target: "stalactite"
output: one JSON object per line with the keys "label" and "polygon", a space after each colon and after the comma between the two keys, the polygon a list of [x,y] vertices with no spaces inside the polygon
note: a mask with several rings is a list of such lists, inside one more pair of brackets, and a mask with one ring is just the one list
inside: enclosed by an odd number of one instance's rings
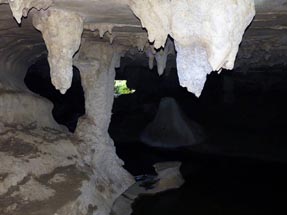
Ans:
{"label": "stalactite", "polygon": [[46,11],[41,11],[33,17],[33,23],[36,28],[41,31],[47,47],[49,53],[48,58],[49,63],[52,82],[55,87],[63,94],[70,88],[72,80],[73,72],[72,68],[73,62],[73,57],[77,50],[79,49],[81,41],[81,37],[83,30],[83,21],[81,17],[75,13],[65,11],[56,9],[50,9]]}
{"label": "stalactite", "polygon": [[27,17],[29,10],[33,8],[36,8],[37,10],[46,9],[54,2],[51,0],[8,0],[8,2],[12,11],[14,17],[19,24],[21,23],[22,16]]}
{"label": "stalactite", "polygon": [[[209,0],[204,1],[200,0],[184,1],[173,0],[164,2],[159,0],[130,0],[130,6],[136,16],[140,18],[143,27],[147,28],[149,41],[154,43],[155,48],[164,47],[168,34],[175,40],[178,56],[177,61],[178,73],[180,77],[180,85],[187,86],[189,91],[194,93],[199,97],[207,75],[213,70],[218,71],[222,68],[231,69],[233,68],[236,55],[245,30],[252,20],[255,14],[254,4],[254,0],[221,0],[217,1]],[[206,54],[201,54],[200,57],[194,56],[196,59],[191,62],[194,65],[202,65],[200,66],[188,66],[190,58],[187,54],[189,50],[195,50],[194,47],[200,47],[204,49]],[[197,72],[192,70],[197,68]]]}

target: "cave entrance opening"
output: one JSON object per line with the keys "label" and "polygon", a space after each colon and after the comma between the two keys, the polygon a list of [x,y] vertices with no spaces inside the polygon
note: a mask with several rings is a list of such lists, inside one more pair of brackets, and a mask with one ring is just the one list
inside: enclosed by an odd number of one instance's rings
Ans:
{"label": "cave entrance opening", "polygon": [[63,95],[52,85],[51,80],[50,73],[50,69],[47,57],[43,57],[38,60],[32,65],[28,69],[24,81],[29,90],[41,96],[46,98],[52,102],[54,106],[52,114],[56,122],[65,126],[70,130],[68,131],[74,132],[76,128],[79,117],[85,114],[85,109],[84,92],[81,83],[80,71],[77,67],[73,66],[73,78],[71,88]]}
{"label": "cave entrance opening", "polygon": [[136,91],[127,87],[127,81],[125,80],[115,80],[114,91],[115,89],[115,97],[117,97],[121,95],[130,94],[134,93]]}

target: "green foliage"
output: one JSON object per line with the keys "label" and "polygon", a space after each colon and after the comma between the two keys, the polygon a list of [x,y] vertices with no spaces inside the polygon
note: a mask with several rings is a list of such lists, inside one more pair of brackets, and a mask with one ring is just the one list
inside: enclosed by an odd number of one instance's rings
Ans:
{"label": "green foliage", "polygon": [[115,91],[115,94],[119,95],[126,94],[130,94],[135,92],[135,90],[129,89],[127,86],[127,81],[125,80],[116,80],[115,83],[114,87]]}

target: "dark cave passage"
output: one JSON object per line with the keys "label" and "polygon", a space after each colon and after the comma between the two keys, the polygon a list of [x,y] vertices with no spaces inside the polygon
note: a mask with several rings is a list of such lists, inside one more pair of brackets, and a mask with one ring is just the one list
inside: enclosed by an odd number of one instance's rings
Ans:
{"label": "dark cave passage", "polygon": [[48,63],[47,58],[42,58],[31,66],[28,70],[25,77],[25,83],[29,90],[46,98],[50,100],[54,105],[52,113],[55,120],[60,124],[65,125],[72,133],[76,129],[77,121],[80,116],[84,115],[85,111],[85,105],[83,87],[82,89],[81,82],[80,72],[74,65],[73,70],[73,76],[72,85],[70,89],[63,95],[59,91],[55,89],[51,82],[50,72],[50,68]]}
{"label": "dark cave passage", "polygon": [[[275,67],[273,68],[259,68],[253,69],[248,74],[225,71],[220,75],[214,74],[209,75],[202,96],[198,99],[177,84],[176,70],[173,78],[163,77],[157,77],[155,72],[142,68],[127,68],[131,73],[140,70],[142,75],[137,81],[132,78],[126,77],[129,86],[130,82],[136,91],[133,95],[122,95],[115,99],[112,120],[110,127],[110,133],[115,142],[117,153],[125,162],[125,168],[134,175],[155,174],[152,165],[158,162],[171,161],[182,161],[181,172],[187,182],[179,189],[152,196],[144,196],[138,199],[133,205],[134,215],[153,214],[169,214],[184,213],[189,210],[194,214],[269,214],[276,210],[287,212],[280,196],[287,192],[285,169],[287,165],[286,155],[287,151],[286,141],[287,115],[285,100],[287,93],[287,77],[284,67]],[[175,99],[186,116],[190,119],[198,123],[204,128],[206,139],[203,143],[184,148],[172,149],[155,148],[144,144],[140,139],[140,134],[156,116],[161,98],[170,97]],[[165,91],[165,86],[174,86],[169,88]],[[151,90],[153,96],[147,96]]]}
{"label": "dark cave passage", "polygon": [[160,214],[170,215],[191,213],[197,215],[207,215],[211,214],[220,215],[227,215],[232,214],[236,215],[255,214],[265,215],[274,214],[284,214],[287,212],[283,196],[285,196],[287,189],[286,181],[287,177],[285,173],[286,163],[270,162],[264,162],[250,159],[228,158],[222,156],[216,157],[204,155],[189,154],[194,157],[187,162],[184,162],[181,170],[185,177],[186,182],[181,188],[150,196],[143,196],[137,199],[133,206],[133,215]]}

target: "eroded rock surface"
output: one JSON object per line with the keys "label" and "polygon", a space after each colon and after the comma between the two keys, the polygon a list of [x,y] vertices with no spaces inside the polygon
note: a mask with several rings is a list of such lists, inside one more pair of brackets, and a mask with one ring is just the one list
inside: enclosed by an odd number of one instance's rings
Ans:
{"label": "eroded rock surface", "polygon": [[[108,43],[92,42],[83,43],[83,47],[77,57],[77,64],[81,70],[81,80],[85,92],[86,114],[80,121],[75,134],[69,136],[65,130],[53,121],[51,115],[51,106],[49,102],[25,91],[21,93],[15,90],[2,89],[0,95],[1,107],[0,111],[1,121],[0,127],[1,161],[1,177],[0,190],[3,199],[1,207],[3,214],[21,214],[24,210],[28,214],[40,214],[81,215],[92,214],[96,215],[109,214],[114,200],[126,190],[133,182],[133,178],[122,167],[123,163],[116,155],[114,145],[108,133],[114,90],[115,67],[119,67],[119,60],[125,47],[113,47]],[[73,167],[73,173],[80,176],[74,179],[64,170],[71,166]],[[30,194],[33,190],[41,193],[41,196]],[[65,191],[64,185],[68,186],[69,191]],[[56,170],[64,168],[63,172]]]}
{"label": "eroded rock surface", "polygon": [[[119,67],[120,59],[123,51],[121,47],[113,47],[108,43],[97,43],[93,41],[85,41],[82,46],[76,61],[76,64],[81,71],[81,78],[82,84],[85,94],[85,99],[86,115],[80,119],[78,126],[76,130],[76,135],[80,141],[80,147],[79,149],[83,159],[83,162],[92,167],[91,177],[91,181],[85,185],[84,190],[90,194],[86,199],[86,204],[97,208],[93,214],[108,214],[115,199],[129,187],[133,182],[132,177],[122,168],[123,162],[116,156],[115,149],[113,142],[108,133],[108,129],[110,121],[114,94],[114,89],[115,67]],[[96,205],[95,202],[101,203]]]}
{"label": "eroded rock surface", "polygon": [[[107,132],[110,120],[113,98],[114,68],[119,66],[120,57],[129,50],[135,59],[138,53],[147,53],[149,66],[151,69],[156,58],[159,75],[163,74],[167,63],[167,56],[171,54],[175,56],[175,48],[177,52],[177,67],[181,85],[199,96],[205,83],[206,75],[215,70],[219,72],[221,68],[232,69],[244,31],[251,21],[255,13],[253,0],[195,0],[191,1],[175,0],[168,1],[152,0],[109,0],[105,1],[95,0],[0,0],[0,35],[1,39],[0,50],[0,155],[1,165],[0,170],[1,214],[16,214],[103,215],[109,214],[113,201],[133,183],[132,177],[122,168],[123,162],[116,156],[113,142]],[[51,104],[30,93],[23,82],[27,68],[43,55],[48,53],[51,70],[52,82],[63,94],[69,89],[72,78],[72,64],[76,64],[81,71],[82,83],[85,93],[86,115],[81,119],[74,135],[67,135],[64,129],[57,125],[51,117]],[[279,64],[281,56],[286,56],[285,49],[280,49],[281,45],[287,43],[284,34],[286,15],[286,0],[274,2],[255,0],[260,13],[251,27],[238,59],[244,63],[247,58],[252,63],[261,62]],[[194,136],[185,122],[181,123],[188,134],[189,140],[193,140]],[[41,195],[32,195],[29,190],[37,190]],[[277,54],[271,58],[270,51]],[[274,37],[274,32],[281,33]],[[178,113],[174,118],[181,118]],[[12,14],[15,18],[19,25],[12,18]],[[33,24],[39,31],[34,30]],[[169,35],[172,39],[167,41]]]}
{"label": "eroded rock surface", "polygon": [[[50,215],[55,213],[63,208],[71,202],[80,202],[81,196],[80,188],[82,187],[85,180],[88,180],[88,176],[81,170],[77,167],[80,156],[77,150],[77,142],[71,136],[66,134],[61,131],[46,127],[40,128],[33,124],[10,124],[0,121],[0,160],[1,164],[0,171],[0,212],[4,215],[37,214]],[[61,181],[53,181],[49,182],[49,179],[55,177],[56,174],[60,174],[65,175],[65,179]]]}
{"label": "eroded rock surface", "polygon": [[[244,32],[246,28],[251,22],[255,14],[254,6],[254,2],[250,0],[244,0],[236,1],[232,0],[208,1],[195,0],[191,1],[171,1],[149,0],[132,0],[131,7],[136,15],[141,19],[142,26],[147,29],[149,36],[149,41],[154,43],[155,48],[159,48],[165,45],[168,35],[170,35],[175,41],[177,53],[177,65],[178,73],[181,85],[199,97],[202,90],[206,79],[206,75],[213,71],[218,71],[223,68],[228,69],[233,69],[235,58]],[[191,62],[192,58],[195,61]]]}
{"label": "eroded rock surface", "polygon": [[[91,10],[88,6],[91,2],[87,0],[83,2],[75,1],[65,9],[65,1],[55,1],[53,5],[51,1],[43,1],[19,0],[17,1],[8,1],[14,16],[19,23],[22,15],[27,16],[29,11],[33,8],[40,10],[39,12],[35,12],[34,25],[37,29],[41,31],[49,52],[49,59],[51,70],[52,83],[64,94],[70,86],[72,73],[71,72],[72,59],[80,44],[80,39],[84,28],[91,31],[98,31],[98,37],[103,38],[106,34],[111,44],[118,35],[114,28],[122,28],[124,29],[140,27],[130,13],[128,10],[129,6],[136,16],[140,18],[142,26],[147,29],[149,41],[153,43],[154,47],[158,49],[165,46],[168,36],[171,36],[174,40],[177,52],[177,67],[181,85],[198,96],[201,94],[206,79],[206,75],[213,71],[219,71],[223,68],[228,69],[233,69],[235,60],[242,37],[245,30],[252,20],[255,14],[254,0],[238,0],[202,1],[198,0],[190,1],[128,0],[124,1],[112,0],[105,3],[94,2],[104,9],[111,7],[108,5],[113,3],[115,8],[126,8],[125,16],[123,21],[116,21],[116,16],[108,18],[106,23],[100,17],[95,17],[91,15]],[[159,69],[159,74],[162,74],[165,67],[168,51],[158,50],[156,57]],[[135,38],[140,38],[137,42],[140,51],[144,50],[148,38],[134,35]],[[126,34],[124,39],[128,40],[132,35]],[[140,30],[132,31],[134,34]]]}
{"label": "eroded rock surface", "polygon": [[35,95],[28,94],[24,92],[17,92],[9,90],[0,90],[0,117],[1,121],[8,123],[14,123],[16,122],[22,124],[34,124],[35,127],[40,126],[48,127],[60,130],[67,130],[58,124],[56,122],[53,118],[51,113],[52,111],[52,104],[51,102],[40,97]]}
{"label": "eroded rock surface", "polygon": [[118,198],[113,206],[112,213],[110,214],[117,215],[130,215],[132,212],[132,205],[136,198],[142,195],[151,195],[162,192],[170,190],[179,188],[183,185],[184,181],[179,169],[182,163],[178,162],[164,162],[162,163],[156,163],[154,166],[157,176],[152,180],[153,182],[148,188],[143,185],[146,182],[139,181],[132,186],[124,193]]}

